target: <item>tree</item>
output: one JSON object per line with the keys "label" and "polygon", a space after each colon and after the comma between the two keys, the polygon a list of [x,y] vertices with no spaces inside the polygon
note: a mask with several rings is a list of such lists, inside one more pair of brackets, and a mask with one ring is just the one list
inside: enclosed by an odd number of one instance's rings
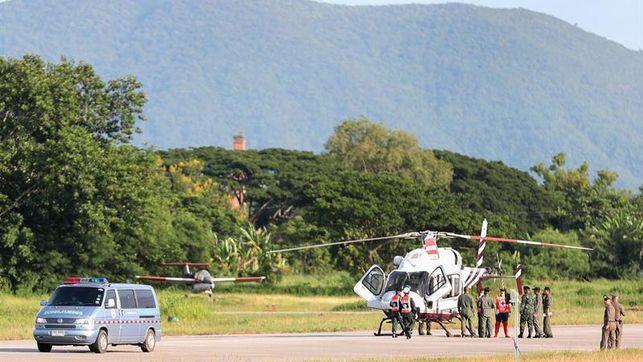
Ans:
{"label": "tree", "polygon": [[[103,275],[120,280],[151,268],[165,258],[184,258],[190,253],[200,254],[208,249],[207,245],[194,241],[198,223],[193,223],[188,237],[175,227],[190,218],[177,205],[177,199],[170,193],[170,185],[156,156],[150,151],[136,149],[128,144],[136,128],[135,122],[143,120],[142,109],[145,99],[139,83],[132,77],[103,82],[90,65],[63,60],[58,64],[46,63],[36,56],[26,56],[21,59],[0,59],[0,210],[0,277],[14,289],[39,289],[59,284],[62,275]],[[207,236],[196,239],[207,241]]]}
{"label": "tree", "polygon": [[564,152],[553,156],[551,166],[545,167],[541,162],[530,169],[543,179],[543,187],[552,195],[552,222],[555,227],[563,231],[576,230],[581,230],[590,226],[596,220],[606,216],[612,211],[626,206],[629,201],[630,197],[626,192],[613,189],[612,184],[617,178],[618,174],[605,170],[600,170],[597,174],[597,178],[591,183],[589,172],[589,163],[585,162],[577,168],[573,169],[565,168],[566,158]]}
{"label": "tree", "polygon": [[[585,251],[550,247],[544,248],[538,248],[526,246],[521,248],[523,257],[523,267],[531,279],[540,278],[554,279],[559,278],[585,278],[589,277],[590,265],[590,258],[591,254]],[[581,243],[576,232],[562,233],[549,228],[532,235],[534,240],[536,240],[562,244],[580,246]]]}
{"label": "tree", "polygon": [[590,246],[595,248],[594,255],[591,259],[592,274],[610,278],[631,278],[639,276],[643,268],[643,221],[641,210],[629,209],[631,210],[621,210],[600,220],[583,233]]}
{"label": "tree", "polygon": [[421,148],[416,137],[406,132],[387,129],[380,124],[374,123],[364,118],[345,121],[338,126],[325,145],[326,150],[343,166],[358,171],[373,173],[384,173],[395,174],[423,184],[447,187],[451,181],[452,171],[450,164],[436,159],[432,151]]}

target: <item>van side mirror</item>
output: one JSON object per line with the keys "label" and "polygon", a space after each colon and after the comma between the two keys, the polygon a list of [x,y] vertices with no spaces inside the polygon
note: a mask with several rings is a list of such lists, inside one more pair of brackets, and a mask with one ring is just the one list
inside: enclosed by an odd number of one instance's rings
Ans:
{"label": "van side mirror", "polygon": [[40,306],[44,306],[43,307],[47,305],[47,301],[45,300],[40,300]]}
{"label": "van side mirror", "polygon": [[108,299],[106,304],[106,308],[114,308],[116,305],[115,299],[109,298],[111,299]]}

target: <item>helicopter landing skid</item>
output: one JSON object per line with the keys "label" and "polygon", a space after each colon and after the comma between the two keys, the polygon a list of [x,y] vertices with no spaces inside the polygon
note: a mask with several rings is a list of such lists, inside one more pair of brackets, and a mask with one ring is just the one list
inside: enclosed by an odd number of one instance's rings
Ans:
{"label": "helicopter landing skid", "polygon": [[[453,336],[449,331],[444,325],[442,321],[436,321],[445,332],[446,333],[446,337],[451,337]],[[461,323],[461,318],[457,316],[455,318],[459,320]]]}
{"label": "helicopter landing skid", "polygon": [[384,333],[384,334],[381,332],[382,328],[382,326],[385,322],[390,323],[391,323],[391,318],[390,318],[387,317],[382,319],[379,325],[378,331],[373,334],[376,336],[392,336],[392,333]]}

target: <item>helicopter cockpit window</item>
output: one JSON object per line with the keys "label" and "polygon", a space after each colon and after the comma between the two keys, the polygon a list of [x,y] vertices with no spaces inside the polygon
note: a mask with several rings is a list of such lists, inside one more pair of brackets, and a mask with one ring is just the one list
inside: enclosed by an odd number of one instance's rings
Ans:
{"label": "helicopter cockpit window", "polygon": [[394,291],[397,289],[401,289],[408,283],[409,275],[405,272],[397,271],[393,271],[389,276],[385,291]]}
{"label": "helicopter cockpit window", "polygon": [[421,296],[427,295],[428,288],[427,284],[429,279],[429,275],[428,272],[414,272],[409,274],[409,280],[408,284],[410,285],[412,290],[416,292]]}

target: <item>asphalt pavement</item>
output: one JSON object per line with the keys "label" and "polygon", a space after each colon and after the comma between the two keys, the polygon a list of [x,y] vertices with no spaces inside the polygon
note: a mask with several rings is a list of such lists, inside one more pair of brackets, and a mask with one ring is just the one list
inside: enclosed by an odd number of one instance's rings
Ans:
{"label": "asphalt pavement", "polygon": [[[107,353],[100,355],[90,352],[87,347],[55,346],[50,353],[39,353],[33,340],[0,341],[0,361],[199,361],[273,361],[296,360],[345,360],[378,358],[398,360],[403,357],[484,355],[514,353],[514,339],[501,337],[488,339],[448,337],[434,325],[433,336],[414,336],[409,340],[402,337],[394,339],[389,336],[375,337],[371,331],[353,332],[290,334],[181,336],[166,336],[160,341],[152,353],[143,353],[137,346],[110,346]],[[586,326],[553,326],[554,339],[518,339],[519,347],[522,354],[543,351],[587,351],[598,350],[600,339],[600,325]],[[633,325],[625,324],[623,346],[643,348],[643,324]]]}

